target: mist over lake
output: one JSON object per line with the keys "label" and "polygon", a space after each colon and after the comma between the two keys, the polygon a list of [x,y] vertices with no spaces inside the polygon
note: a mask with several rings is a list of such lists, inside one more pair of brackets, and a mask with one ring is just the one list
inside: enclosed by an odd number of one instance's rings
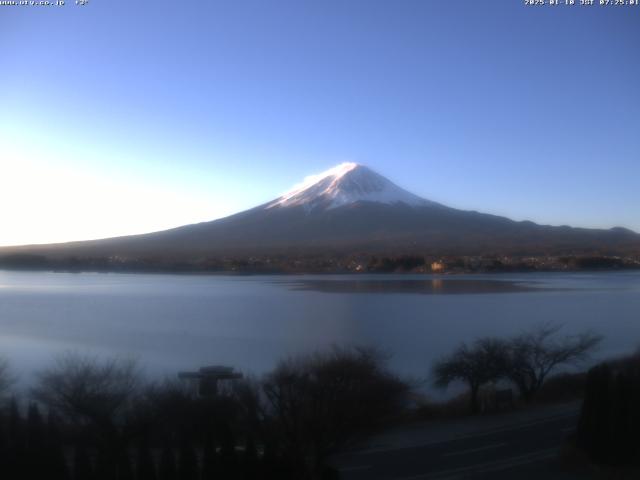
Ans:
{"label": "mist over lake", "polygon": [[401,373],[417,377],[425,377],[433,360],[447,353],[461,342],[488,335],[508,336],[545,321],[563,323],[566,335],[590,329],[606,337],[595,357],[602,358],[628,353],[640,346],[640,272],[608,273],[465,275],[442,277],[426,275],[234,276],[24,272],[0,271],[0,353],[9,359],[14,370],[24,381],[35,371],[50,364],[55,354],[71,350],[87,353],[136,357],[151,376],[174,375],[177,371],[212,364],[227,364],[248,373],[262,374],[287,355],[306,352],[336,344],[376,345],[392,354],[391,366]]}

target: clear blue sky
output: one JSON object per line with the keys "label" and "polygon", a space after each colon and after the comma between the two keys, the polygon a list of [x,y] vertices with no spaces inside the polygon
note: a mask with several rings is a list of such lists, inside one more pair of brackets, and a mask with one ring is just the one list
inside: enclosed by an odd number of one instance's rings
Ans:
{"label": "clear blue sky", "polygon": [[414,193],[455,207],[478,210],[546,223],[604,227],[619,225],[640,229],[640,7],[526,7],[522,1],[338,0],[213,0],[202,2],[123,0],[91,0],[82,8],[67,0],[66,7],[0,7],[0,245],[90,238],[147,231],[224,216],[269,200],[307,176],[346,160],[365,163]]}

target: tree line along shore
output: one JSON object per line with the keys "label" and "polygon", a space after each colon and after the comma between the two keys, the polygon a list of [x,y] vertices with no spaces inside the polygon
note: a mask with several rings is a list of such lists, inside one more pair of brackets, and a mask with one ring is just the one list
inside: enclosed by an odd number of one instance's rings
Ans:
{"label": "tree line along shore", "polygon": [[49,256],[33,254],[15,253],[0,256],[0,268],[18,270],[87,271],[236,273],[259,274],[316,273],[434,273],[438,274],[459,273],[544,272],[598,271],[640,270],[640,254],[622,256],[601,254],[532,256],[512,255],[445,256],[423,255],[355,254],[349,255],[337,254],[306,255],[284,254],[262,255],[224,255],[216,257],[181,258],[168,256],[65,256]]}

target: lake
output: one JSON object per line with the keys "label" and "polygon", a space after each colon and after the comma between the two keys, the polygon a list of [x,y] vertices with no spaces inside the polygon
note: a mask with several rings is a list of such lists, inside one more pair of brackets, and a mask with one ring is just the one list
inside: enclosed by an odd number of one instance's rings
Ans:
{"label": "lake", "polygon": [[392,353],[391,366],[402,374],[425,378],[433,361],[459,344],[481,335],[512,335],[545,321],[561,323],[567,335],[589,329],[606,336],[597,358],[629,353],[640,347],[640,272],[608,273],[544,273],[445,276],[417,275],[253,276],[20,272],[0,271],[0,353],[9,359],[13,369],[23,380],[52,362],[55,355],[69,350],[94,354],[136,356],[150,376],[175,375],[177,371],[212,364],[226,364],[256,375],[271,369],[278,360],[290,354],[313,351],[335,344],[373,345]]}

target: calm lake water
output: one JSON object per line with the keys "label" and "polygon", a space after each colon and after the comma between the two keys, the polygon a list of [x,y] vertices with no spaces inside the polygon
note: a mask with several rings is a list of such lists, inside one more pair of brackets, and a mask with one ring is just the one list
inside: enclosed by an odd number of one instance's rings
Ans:
{"label": "calm lake water", "polygon": [[334,344],[375,345],[392,353],[391,365],[401,373],[425,378],[432,361],[457,345],[481,335],[512,335],[543,321],[561,322],[567,335],[589,329],[606,335],[598,354],[599,358],[633,352],[640,344],[640,272],[631,273],[482,275],[441,277],[420,275],[298,276],[224,276],[18,272],[0,271],[0,354],[9,358],[15,372],[28,379],[36,370],[50,364],[55,354],[70,351],[136,356],[150,375],[164,375],[209,364],[227,364],[256,375],[270,369],[278,359],[290,354],[315,350]]}

